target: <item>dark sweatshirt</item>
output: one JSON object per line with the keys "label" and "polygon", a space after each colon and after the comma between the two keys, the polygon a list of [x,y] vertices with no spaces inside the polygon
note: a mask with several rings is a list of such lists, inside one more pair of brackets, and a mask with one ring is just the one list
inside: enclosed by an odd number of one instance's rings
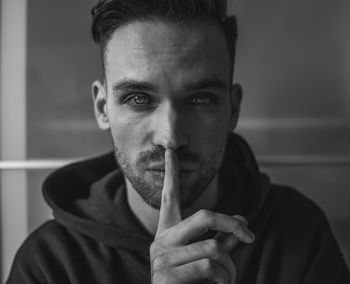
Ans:
{"label": "dark sweatshirt", "polygon": [[[116,164],[112,152],[103,156],[69,165],[54,172],[45,181],[43,187],[44,197],[53,211],[54,219],[47,222],[32,233],[22,245],[16,255],[7,283],[55,283],[59,284],[70,283],[99,283],[103,284],[130,283],[150,283],[149,247],[153,239],[141,225],[128,207],[123,176]],[[231,256],[237,268],[237,284],[243,284],[295,284],[299,283],[312,284],[350,284],[350,274],[325,216],[318,206],[295,190],[289,187],[272,184],[266,175],[260,173],[251,150],[244,140],[233,133],[229,138],[225,158],[219,173],[220,201],[215,211],[231,215],[239,214],[247,217],[250,229],[255,233],[256,239],[254,243],[249,245],[241,243],[232,251]]]}

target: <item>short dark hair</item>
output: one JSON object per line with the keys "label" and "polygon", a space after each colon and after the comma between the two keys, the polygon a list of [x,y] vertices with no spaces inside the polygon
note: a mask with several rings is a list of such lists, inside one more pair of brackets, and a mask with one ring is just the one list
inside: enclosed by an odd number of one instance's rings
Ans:
{"label": "short dark hair", "polygon": [[135,20],[150,20],[154,19],[183,20],[191,21],[196,19],[213,20],[219,23],[223,30],[226,40],[231,59],[232,69],[235,57],[235,49],[237,37],[237,24],[235,16],[227,16],[227,0],[98,0],[91,10],[92,20],[91,30],[94,41],[100,46],[103,58],[106,46],[114,31],[121,26]]}

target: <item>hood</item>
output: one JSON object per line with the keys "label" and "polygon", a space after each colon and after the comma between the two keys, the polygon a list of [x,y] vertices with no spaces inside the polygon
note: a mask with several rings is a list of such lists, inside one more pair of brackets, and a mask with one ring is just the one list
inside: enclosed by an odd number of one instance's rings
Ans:
{"label": "hood", "polygon": [[[53,211],[54,217],[58,223],[71,230],[85,235],[111,246],[147,254],[153,239],[141,226],[131,212],[126,202],[124,181],[123,176],[116,163],[113,152],[101,156],[71,164],[57,170],[48,176],[43,185],[43,194],[46,201]],[[267,176],[260,173],[252,151],[243,138],[233,133],[228,136],[228,142],[225,157],[219,173],[219,181],[222,191],[217,211],[230,215],[239,214],[246,216],[250,225],[253,223],[260,210],[269,191],[269,180]]]}

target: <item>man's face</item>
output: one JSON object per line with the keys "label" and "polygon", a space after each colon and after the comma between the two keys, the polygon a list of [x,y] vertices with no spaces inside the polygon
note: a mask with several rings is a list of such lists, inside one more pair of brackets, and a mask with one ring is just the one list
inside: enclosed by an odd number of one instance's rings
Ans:
{"label": "man's face", "polygon": [[162,21],[139,22],[135,21],[116,30],[109,41],[105,53],[105,85],[95,83],[93,91],[95,98],[95,111],[100,127],[104,129],[110,129],[115,149],[115,155],[128,183],[139,193],[146,203],[155,208],[159,208],[164,177],[164,150],[170,148],[176,151],[180,168],[180,192],[182,208],[186,208],[196,200],[215,177],[221,164],[226,145],[227,133],[234,128],[237,119],[238,101],[235,96],[235,92],[231,85],[230,59],[223,33],[219,27],[212,23],[175,24]]}

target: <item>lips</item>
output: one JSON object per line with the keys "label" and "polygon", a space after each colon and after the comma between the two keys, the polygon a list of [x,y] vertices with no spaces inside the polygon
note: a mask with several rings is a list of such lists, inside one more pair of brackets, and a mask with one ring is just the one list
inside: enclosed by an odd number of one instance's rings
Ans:
{"label": "lips", "polygon": [[[153,176],[155,177],[164,178],[165,176],[165,171],[163,170],[151,170],[147,169],[147,172]],[[179,175],[182,176],[187,176],[191,174],[192,172],[193,174],[193,170],[189,171],[186,171],[180,170]]]}
{"label": "lips", "polygon": [[[146,168],[146,170],[151,171],[160,172],[164,172],[165,170],[165,165],[163,164],[160,164],[156,165],[152,165]],[[196,170],[196,169],[195,165],[185,164],[181,165],[180,163],[180,172],[184,172],[184,173],[188,172],[192,172],[192,171]]]}
{"label": "lips", "polygon": [[164,177],[165,175],[165,171],[157,170],[148,170],[148,173],[149,171],[152,175],[160,177]]}

